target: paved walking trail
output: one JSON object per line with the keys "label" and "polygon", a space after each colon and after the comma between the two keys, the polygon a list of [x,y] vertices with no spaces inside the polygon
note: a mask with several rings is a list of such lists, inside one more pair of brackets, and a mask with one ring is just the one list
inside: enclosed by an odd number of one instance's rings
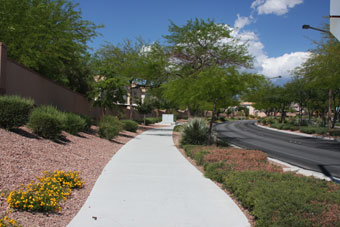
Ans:
{"label": "paved walking trail", "polygon": [[175,147],[172,137],[172,127],[168,127],[149,130],[141,134],[123,146],[107,165],[102,172],[85,204],[68,226],[73,227],[93,227],[97,226],[110,227],[237,227],[251,226],[246,217],[230,197],[211,181],[203,176],[201,172],[189,163]]}

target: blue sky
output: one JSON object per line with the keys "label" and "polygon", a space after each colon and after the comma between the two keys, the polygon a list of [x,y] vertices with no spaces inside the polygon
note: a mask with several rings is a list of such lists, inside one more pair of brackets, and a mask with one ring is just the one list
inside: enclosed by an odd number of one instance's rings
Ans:
{"label": "blue sky", "polygon": [[274,77],[280,75],[287,78],[291,75],[289,71],[302,63],[308,56],[308,50],[314,47],[312,40],[319,40],[321,36],[319,32],[311,30],[301,30],[303,24],[319,27],[328,20],[322,17],[329,15],[329,0],[212,0],[208,1],[204,0],[174,0],[168,1],[158,0],[127,0],[123,1],[95,0],[75,0],[79,5],[84,19],[88,19],[98,24],[104,24],[105,28],[99,30],[103,35],[96,38],[89,44],[95,51],[106,41],[116,44],[127,38],[132,39],[141,36],[146,40],[151,41],[162,40],[162,36],[168,34],[169,19],[179,25],[185,24],[187,20],[194,18],[213,19],[219,23],[224,23],[233,27],[237,25],[240,29],[235,30],[234,35],[249,43],[249,51],[255,58],[255,70],[269,77]]}

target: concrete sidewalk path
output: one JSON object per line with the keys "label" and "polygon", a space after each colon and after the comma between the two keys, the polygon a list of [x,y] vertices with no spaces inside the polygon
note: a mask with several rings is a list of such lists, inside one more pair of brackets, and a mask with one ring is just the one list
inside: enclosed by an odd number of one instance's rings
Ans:
{"label": "concrete sidewalk path", "polygon": [[87,200],[79,212],[68,226],[73,227],[93,227],[97,226],[110,227],[237,227],[251,226],[246,217],[229,196],[210,180],[204,177],[200,171],[190,164],[175,147],[172,137],[172,127],[148,130],[131,140],[118,151],[103,170]]}

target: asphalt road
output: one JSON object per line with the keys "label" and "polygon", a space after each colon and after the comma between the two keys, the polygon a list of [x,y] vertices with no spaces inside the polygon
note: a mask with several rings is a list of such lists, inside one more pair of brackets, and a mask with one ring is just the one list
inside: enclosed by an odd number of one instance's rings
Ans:
{"label": "asphalt road", "polygon": [[267,153],[269,157],[275,158],[306,169],[322,172],[326,175],[340,178],[340,143],[335,141],[321,139],[294,135],[274,131],[261,128],[256,126],[254,121],[236,121],[216,125],[215,130],[218,137],[227,138],[231,143],[244,148],[261,150]]}

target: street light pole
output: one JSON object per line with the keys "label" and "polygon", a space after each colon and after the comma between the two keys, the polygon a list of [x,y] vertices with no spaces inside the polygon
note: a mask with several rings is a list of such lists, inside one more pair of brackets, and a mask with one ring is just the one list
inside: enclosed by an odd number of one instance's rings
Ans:
{"label": "street light pole", "polygon": [[280,76],[273,77],[269,77],[266,79],[270,80],[273,79],[282,78],[281,74]]}
{"label": "street light pole", "polygon": [[331,34],[330,31],[325,30],[318,28],[313,27],[309,25],[306,25],[306,24],[302,26],[302,29],[310,29],[319,31],[325,33]]}
{"label": "street light pole", "polygon": [[[332,88],[329,88],[329,97],[328,114],[328,122],[329,126],[328,126],[331,130],[332,126],[332,107],[331,109],[332,101],[333,94],[332,92]],[[309,25],[304,25],[303,24],[302,29],[309,29],[316,30],[330,35],[333,34],[329,31],[313,27]]]}

